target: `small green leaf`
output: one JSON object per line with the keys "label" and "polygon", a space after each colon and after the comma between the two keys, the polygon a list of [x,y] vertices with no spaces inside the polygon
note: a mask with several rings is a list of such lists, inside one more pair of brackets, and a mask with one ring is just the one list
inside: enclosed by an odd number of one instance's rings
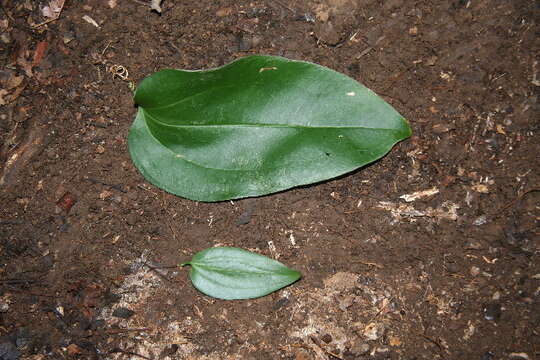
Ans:
{"label": "small green leaf", "polygon": [[270,258],[235,247],[214,247],[199,252],[193,256],[192,260],[181,265],[191,265],[190,276],[193,285],[204,294],[217,298],[229,300],[261,297],[293,283],[302,276],[298,271],[290,269],[281,263]]}
{"label": "small green leaf", "polygon": [[248,56],[219,68],[204,71],[162,70],[143,80],[137,88],[134,99],[139,111],[128,135],[129,150],[134,163],[146,179],[158,187],[177,195],[198,201],[217,201],[268,194],[297,186],[319,182],[347,173],[382,157],[398,142],[410,136],[411,130],[406,120],[386,102],[354,79],[327,68],[311,63],[270,56]]}

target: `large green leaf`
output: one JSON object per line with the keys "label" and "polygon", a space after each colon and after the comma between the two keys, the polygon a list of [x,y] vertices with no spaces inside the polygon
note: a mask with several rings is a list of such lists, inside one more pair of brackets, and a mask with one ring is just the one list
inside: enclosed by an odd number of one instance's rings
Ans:
{"label": "large green leaf", "polygon": [[230,247],[216,247],[204,250],[194,255],[191,261],[180,265],[191,265],[190,276],[193,285],[204,294],[221,299],[243,299],[261,297],[297,281],[302,276],[299,272],[288,268],[281,263],[267,257],[238,248]]}
{"label": "large green leaf", "polygon": [[342,74],[315,64],[270,56],[248,56],[220,68],[204,71],[162,70],[143,80],[136,91],[134,100],[138,107],[138,112],[129,134],[129,149],[135,165],[150,182],[170,192],[193,200],[216,201],[267,194],[297,186],[322,181],[351,171],[383,156],[399,141],[411,135],[411,130],[405,119],[383,100],[358,82]]}

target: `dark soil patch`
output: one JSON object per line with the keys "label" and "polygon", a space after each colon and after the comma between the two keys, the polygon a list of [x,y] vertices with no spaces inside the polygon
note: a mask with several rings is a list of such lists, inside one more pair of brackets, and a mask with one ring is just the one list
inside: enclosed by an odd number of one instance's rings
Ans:
{"label": "dark soil patch", "polygon": [[[412,359],[534,359],[540,357],[540,272],[538,132],[539,107],[538,7],[533,1],[373,1],[324,0],[316,1],[164,1],[162,16],[150,11],[143,1],[67,1],[59,19],[38,27],[31,27],[43,21],[38,1],[3,1],[1,17],[0,113],[0,359]],[[385,98],[409,120],[415,134],[374,165],[335,180],[256,199],[209,204],[180,199],[152,186],[133,168],[125,139],[135,113],[129,83],[109,71],[113,65],[123,66],[135,82],[161,68],[201,69],[219,66],[247,54],[272,54],[319,63],[355,78]],[[304,279],[290,287],[258,300],[225,302],[204,297],[190,285],[186,270],[159,266],[179,264],[198,251],[220,243],[259,251],[303,272]],[[438,193],[407,203],[399,196],[435,188]],[[99,28],[83,19],[85,15],[95,20]]]}

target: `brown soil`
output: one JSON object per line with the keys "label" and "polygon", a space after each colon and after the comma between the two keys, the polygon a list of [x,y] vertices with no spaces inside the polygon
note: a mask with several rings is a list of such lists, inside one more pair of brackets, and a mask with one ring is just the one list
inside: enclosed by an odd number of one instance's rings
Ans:
{"label": "brown soil", "polygon": [[[460,0],[445,1],[347,0],[164,1],[161,17],[142,1],[68,0],[58,19],[33,28],[44,20],[38,0],[2,1],[1,24],[0,116],[0,359],[447,359],[534,359],[540,357],[539,166],[539,78],[538,5],[534,1]],[[249,54],[270,54],[316,62],[351,76],[381,95],[409,120],[415,134],[373,165],[332,181],[259,198],[219,203],[199,203],[176,197],[150,185],[132,165],[125,140],[135,112],[129,82],[109,72],[113,65],[123,66],[135,82],[161,68],[203,69],[218,66]],[[242,247],[273,257],[304,273],[301,281],[269,296],[249,301],[219,301],[204,296],[191,286],[186,269],[158,267],[187,261],[193,253],[218,244]],[[439,192],[407,203],[400,196],[434,188]],[[99,28],[83,19],[85,15],[95,20]]]}

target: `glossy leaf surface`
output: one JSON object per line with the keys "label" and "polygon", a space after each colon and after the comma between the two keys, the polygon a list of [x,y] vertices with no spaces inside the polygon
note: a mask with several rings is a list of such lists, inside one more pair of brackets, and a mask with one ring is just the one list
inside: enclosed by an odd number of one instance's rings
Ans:
{"label": "glossy leaf surface", "polygon": [[204,250],[194,255],[191,261],[180,265],[191,265],[190,276],[192,283],[199,291],[212,297],[229,300],[254,298],[263,296],[291,284],[299,279],[301,275],[298,271],[290,269],[281,263],[267,257],[238,248],[230,247],[216,247]]}
{"label": "glossy leaf surface", "polygon": [[393,145],[412,134],[407,121],[386,102],[358,82],[344,75],[319,65],[270,56],[248,56],[219,68],[203,71],[162,70],[143,80],[136,91],[134,100],[138,107],[138,112],[129,134],[129,149],[135,165],[151,183],[179,196],[202,201],[218,201],[267,194],[336,177],[365,165],[385,155]]}

